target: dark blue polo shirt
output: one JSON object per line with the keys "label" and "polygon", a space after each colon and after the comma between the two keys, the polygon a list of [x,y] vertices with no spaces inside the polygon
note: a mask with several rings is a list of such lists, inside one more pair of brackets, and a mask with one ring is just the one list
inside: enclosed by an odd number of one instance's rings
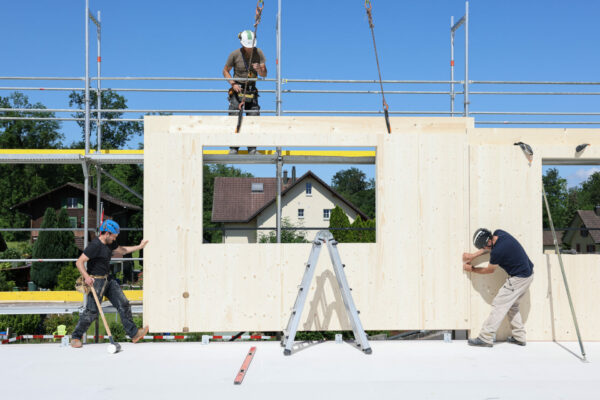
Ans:
{"label": "dark blue polo shirt", "polygon": [[502,230],[497,230],[492,234],[499,237],[492,249],[490,256],[490,264],[498,265],[506,271],[509,276],[528,277],[532,275],[533,271],[533,264],[528,257],[525,251],[519,242],[510,234]]}

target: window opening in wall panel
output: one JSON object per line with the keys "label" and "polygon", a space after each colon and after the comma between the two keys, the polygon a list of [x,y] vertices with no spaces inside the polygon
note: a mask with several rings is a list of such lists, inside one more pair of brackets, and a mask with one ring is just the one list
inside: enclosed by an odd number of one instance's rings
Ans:
{"label": "window opening in wall panel", "polygon": [[[376,200],[375,162],[376,147],[282,147],[281,192],[281,242],[301,242],[310,243],[319,230],[330,230],[339,242],[375,242],[376,234],[375,208]],[[249,154],[246,146],[240,146],[238,153],[230,157],[228,145],[204,147],[203,152],[203,207],[204,243],[276,243],[276,204],[277,184],[276,147],[257,147],[257,154]]]}
{"label": "window opening in wall panel", "polygon": [[[542,176],[560,251],[564,253],[579,254],[596,253],[597,245],[600,245],[600,165],[582,165],[574,161],[573,165],[564,164],[556,165],[543,165]],[[543,249],[545,253],[555,253],[555,248],[545,204],[542,198],[543,240]]]}

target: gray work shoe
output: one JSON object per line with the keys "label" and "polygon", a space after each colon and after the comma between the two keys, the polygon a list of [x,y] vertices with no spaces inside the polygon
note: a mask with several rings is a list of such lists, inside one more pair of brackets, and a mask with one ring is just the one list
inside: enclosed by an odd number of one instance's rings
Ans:
{"label": "gray work shoe", "polygon": [[229,150],[229,154],[238,154],[239,147],[230,147]]}
{"label": "gray work shoe", "polygon": [[510,343],[515,344],[521,346],[526,346],[526,342],[523,342],[518,340],[511,336],[510,335],[507,339],[507,342]]}
{"label": "gray work shoe", "polygon": [[485,342],[478,337],[477,338],[468,340],[468,344],[471,346],[484,347],[493,347],[493,344],[492,344]]}
{"label": "gray work shoe", "polygon": [[256,155],[257,153],[256,147],[248,147],[248,155]]}

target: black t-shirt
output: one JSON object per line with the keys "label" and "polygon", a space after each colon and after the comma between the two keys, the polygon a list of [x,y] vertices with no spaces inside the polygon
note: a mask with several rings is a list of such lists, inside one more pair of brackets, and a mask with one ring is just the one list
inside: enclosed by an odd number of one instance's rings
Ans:
{"label": "black t-shirt", "polygon": [[533,271],[533,264],[528,257],[525,251],[519,242],[510,234],[502,230],[497,230],[492,234],[499,237],[498,238],[491,251],[490,258],[490,264],[498,265],[506,271],[509,276],[528,277],[532,275]]}
{"label": "black t-shirt", "polygon": [[108,275],[110,266],[110,262],[113,250],[119,247],[116,241],[109,245],[104,245],[98,238],[94,238],[82,252],[90,259],[87,263],[87,271],[89,275]]}

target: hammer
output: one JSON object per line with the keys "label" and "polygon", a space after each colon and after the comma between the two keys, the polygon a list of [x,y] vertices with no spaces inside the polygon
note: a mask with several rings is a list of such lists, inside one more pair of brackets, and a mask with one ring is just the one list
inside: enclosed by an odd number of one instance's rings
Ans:
{"label": "hammer", "polygon": [[109,327],[106,320],[100,303],[98,297],[94,288],[90,288],[101,316],[104,326],[109,338],[110,343],[107,349],[108,353],[113,354],[118,353],[121,349],[121,345],[115,342],[113,338]]}

